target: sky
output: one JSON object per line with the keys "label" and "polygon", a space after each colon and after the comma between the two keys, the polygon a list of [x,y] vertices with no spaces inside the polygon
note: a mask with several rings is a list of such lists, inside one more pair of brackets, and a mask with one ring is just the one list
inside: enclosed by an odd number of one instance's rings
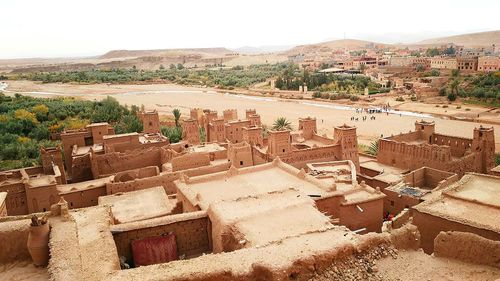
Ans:
{"label": "sky", "polygon": [[220,47],[235,48],[246,46],[296,45],[314,43],[335,39],[349,38],[369,40],[385,43],[410,43],[429,38],[483,31],[500,30],[500,0],[421,0],[417,1],[397,0],[359,0],[355,1],[315,0],[292,1],[254,0],[173,0],[163,1],[143,0],[139,1],[121,0],[0,0],[0,59],[32,57],[66,57],[99,55],[111,50],[122,49],[154,49]]}

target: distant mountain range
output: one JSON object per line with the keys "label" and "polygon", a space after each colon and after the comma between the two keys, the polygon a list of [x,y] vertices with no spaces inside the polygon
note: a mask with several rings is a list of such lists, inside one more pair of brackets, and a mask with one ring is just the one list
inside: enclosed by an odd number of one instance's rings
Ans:
{"label": "distant mountain range", "polygon": [[128,68],[134,66],[143,69],[157,69],[161,66],[166,67],[170,64],[181,63],[190,66],[218,65],[223,64],[229,66],[279,62],[287,60],[287,56],[295,54],[306,54],[310,52],[321,52],[326,53],[337,50],[358,50],[374,46],[389,47],[406,47],[410,48],[429,47],[452,43],[469,47],[500,45],[500,30],[494,31],[467,34],[429,39],[409,44],[388,44],[355,39],[334,40],[312,44],[293,46],[264,46],[256,47],[248,46],[232,49],[222,47],[208,48],[165,49],[149,50],[112,50],[100,56],[76,58],[48,58],[14,59],[0,60],[0,72],[7,72],[76,70],[100,68]]}

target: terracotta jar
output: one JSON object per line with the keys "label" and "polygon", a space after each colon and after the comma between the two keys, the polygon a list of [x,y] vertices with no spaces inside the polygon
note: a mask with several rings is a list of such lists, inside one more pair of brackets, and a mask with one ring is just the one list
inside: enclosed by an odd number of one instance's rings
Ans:
{"label": "terracotta jar", "polygon": [[33,260],[34,265],[39,266],[47,266],[49,259],[49,222],[41,225],[35,226],[30,226],[30,229],[27,244],[28,250]]}

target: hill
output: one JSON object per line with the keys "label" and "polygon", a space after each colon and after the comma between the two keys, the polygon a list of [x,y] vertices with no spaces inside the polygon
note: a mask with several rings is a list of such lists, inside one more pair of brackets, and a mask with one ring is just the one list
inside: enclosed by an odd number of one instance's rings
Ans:
{"label": "hill", "polygon": [[343,39],[339,40],[335,40],[313,44],[301,45],[293,48],[285,52],[290,55],[301,53],[315,52],[319,51],[324,52],[347,49],[348,50],[358,50],[363,49],[368,47],[383,46],[388,46],[388,44],[374,42],[362,40],[352,39]]}
{"label": "hill", "polygon": [[493,44],[500,45],[500,30],[495,30],[497,31],[492,31],[476,33],[465,34],[453,36],[434,38],[425,40],[415,43],[417,45],[432,45],[453,43],[457,45],[461,45],[469,47],[473,47],[478,46],[478,47],[485,46],[490,46]]}

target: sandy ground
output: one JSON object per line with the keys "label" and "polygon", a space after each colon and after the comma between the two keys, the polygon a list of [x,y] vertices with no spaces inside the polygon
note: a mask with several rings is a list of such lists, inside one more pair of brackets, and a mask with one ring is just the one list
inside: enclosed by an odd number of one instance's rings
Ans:
{"label": "sandy ground", "polygon": [[[237,109],[240,118],[244,118],[245,109],[254,108],[260,114],[264,124],[271,125],[277,117],[283,116],[290,120],[296,129],[298,125],[298,117],[317,117],[319,134],[333,135],[333,126],[345,124],[357,126],[360,143],[368,143],[374,138],[414,130],[414,121],[422,119],[436,121],[436,131],[443,134],[471,138],[473,133],[473,127],[479,127],[480,123],[469,122],[439,118],[428,115],[425,118],[416,114],[376,114],[376,120],[361,121],[363,114],[355,112],[352,108],[348,108],[344,105],[325,102],[300,100],[288,100],[269,97],[261,97],[218,93],[211,89],[186,87],[168,84],[128,85],[113,85],[103,84],[83,85],[61,84],[44,84],[27,81],[10,81],[7,90],[11,93],[17,92],[40,97],[52,97],[56,94],[81,97],[90,100],[99,100],[105,95],[112,95],[121,103],[130,105],[134,104],[139,105],[144,104],[147,109],[157,109],[160,114],[170,114],[174,108],[179,108],[183,116],[188,116],[190,108],[197,107],[215,109],[221,114],[224,109]],[[481,124],[485,126],[493,126],[495,130],[496,146],[496,151],[500,153],[500,125]],[[419,105],[416,111],[424,112],[437,109],[434,105],[415,103]],[[413,109],[412,104],[400,105],[402,109]],[[358,117],[360,121],[350,121],[353,116]],[[491,113],[495,119],[499,113]],[[475,112],[482,109],[474,109]]]}
{"label": "sandy ground", "polygon": [[0,265],[0,280],[19,281],[38,281],[49,280],[49,276],[46,268],[40,267],[35,267],[31,261],[17,261],[12,263]]}
{"label": "sandy ground", "polygon": [[387,257],[376,262],[379,274],[382,275],[383,279],[392,281],[419,280],[460,281],[477,281],[496,280],[500,279],[500,269],[488,266],[466,263],[456,260],[443,258],[439,258],[427,255],[421,251],[399,251],[397,258]]}

